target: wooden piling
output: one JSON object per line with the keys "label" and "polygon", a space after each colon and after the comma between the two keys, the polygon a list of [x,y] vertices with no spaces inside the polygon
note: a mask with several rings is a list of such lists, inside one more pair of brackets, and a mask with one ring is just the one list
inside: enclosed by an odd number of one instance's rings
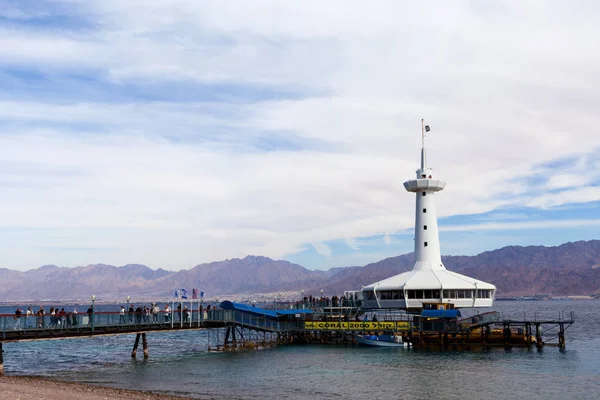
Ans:
{"label": "wooden piling", "polygon": [[564,324],[562,323],[560,323],[559,326],[558,341],[558,345],[561,350],[564,350],[565,348],[564,326]]}
{"label": "wooden piling", "polygon": [[3,347],[2,349],[3,344],[4,343],[0,342],[0,376],[4,376],[4,372],[3,357]]}
{"label": "wooden piling", "polygon": [[137,350],[138,347],[141,334],[139,333],[137,333],[136,338],[134,344],[134,345],[131,356],[132,358],[136,358]]}
{"label": "wooden piling", "polygon": [[540,327],[540,323],[535,322],[536,336],[536,345],[538,349],[541,349],[543,345],[543,341]]}
{"label": "wooden piling", "polygon": [[146,333],[143,333],[141,334],[142,336],[143,350],[144,358],[147,359],[148,357],[148,347],[147,342]]}

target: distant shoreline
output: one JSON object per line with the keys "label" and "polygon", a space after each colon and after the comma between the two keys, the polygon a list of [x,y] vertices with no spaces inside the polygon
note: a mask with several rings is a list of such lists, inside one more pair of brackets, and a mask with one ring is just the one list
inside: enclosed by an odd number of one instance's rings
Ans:
{"label": "distant shoreline", "polygon": [[553,300],[596,300],[600,298],[589,295],[580,295],[558,296],[530,296],[527,295],[523,296],[513,296],[497,297],[494,301],[530,301]]}
{"label": "distant shoreline", "polygon": [[4,376],[0,378],[0,398],[5,399],[33,400],[46,399],[75,400],[103,400],[107,399],[122,400],[186,400],[193,399],[190,397],[168,395],[154,392],[112,388],[103,386],[65,381],[41,377],[31,376]]}

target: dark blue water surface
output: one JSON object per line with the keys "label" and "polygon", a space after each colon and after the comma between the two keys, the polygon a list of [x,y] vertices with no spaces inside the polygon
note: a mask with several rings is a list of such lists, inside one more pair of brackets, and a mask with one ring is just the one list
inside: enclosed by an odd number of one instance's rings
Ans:
{"label": "dark blue water surface", "polygon": [[[494,308],[506,317],[519,318],[557,318],[562,311],[575,311],[576,322],[567,332],[567,349],[563,353],[555,347],[546,346],[542,351],[514,348],[510,351],[500,348],[468,352],[458,351],[435,352],[423,350],[310,345],[292,345],[260,350],[251,350],[232,353],[207,353],[207,332],[201,331],[148,333],[150,358],[134,360],[130,358],[134,335],[16,343],[4,344],[6,373],[12,375],[39,375],[63,380],[83,382],[113,387],[183,395],[200,398],[263,399],[335,398],[340,399],[480,399],[484,398],[519,399],[535,398],[552,399],[600,399],[600,301],[518,301],[496,302]],[[13,312],[15,307],[0,307],[0,312]]]}

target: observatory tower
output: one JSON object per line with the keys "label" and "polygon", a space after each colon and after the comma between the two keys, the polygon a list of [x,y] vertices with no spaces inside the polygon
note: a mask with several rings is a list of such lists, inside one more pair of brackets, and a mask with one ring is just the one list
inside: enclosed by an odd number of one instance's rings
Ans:
{"label": "observatory tower", "polygon": [[384,308],[421,309],[424,303],[452,303],[456,308],[492,306],[496,289],[494,285],[447,270],[442,263],[436,211],[435,193],[442,191],[445,187],[446,182],[437,178],[433,170],[427,166],[427,155],[425,145],[425,133],[429,131],[429,127],[424,125],[422,119],[422,143],[420,168],[416,172],[416,178],[405,182],[404,186],[406,190],[416,195],[414,250],[415,262],[412,270],[369,285],[362,289],[366,308]]}

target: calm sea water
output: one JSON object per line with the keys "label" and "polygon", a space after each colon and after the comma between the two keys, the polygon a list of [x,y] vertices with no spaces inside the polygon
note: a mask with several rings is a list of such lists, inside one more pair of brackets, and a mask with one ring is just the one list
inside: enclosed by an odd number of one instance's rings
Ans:
{"label": "calm sea water", "polygon": [[[302,398],[325,399],[471,399],[490,398],[513,399],[539,398],[550,399],[600,399],[600,301],[512,301],[496,303],[494,308],[506,317],[521,318],[557,318],[561,311],[575,311],[576,323],[567,332],[567,349],[563,353],[555,347],[545,347],[542,351],[522,349],[456,352],[334,346],[282,346],[270,349],[229,353],[206,353],[207,334],[203,331],[148,333],[150,358],[133,360],[129,358],[135,335],[4,344],[5,368],[9,375],[36,375],[127,389],[145,390],[203,398],[253,399],[297,399]],[[14,307],[0,307],[0,313],[13,311]]]}

